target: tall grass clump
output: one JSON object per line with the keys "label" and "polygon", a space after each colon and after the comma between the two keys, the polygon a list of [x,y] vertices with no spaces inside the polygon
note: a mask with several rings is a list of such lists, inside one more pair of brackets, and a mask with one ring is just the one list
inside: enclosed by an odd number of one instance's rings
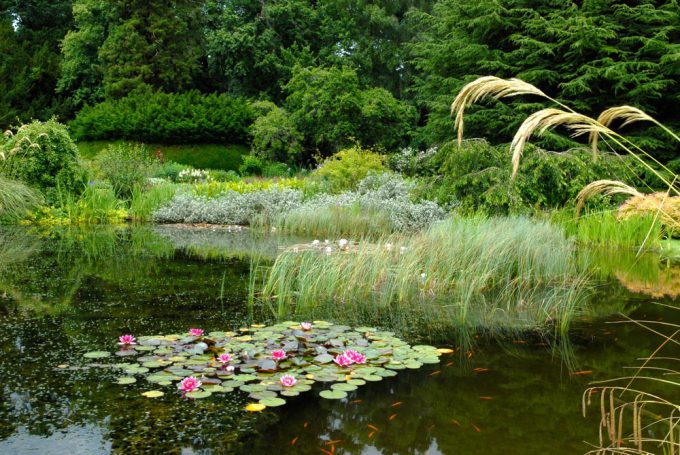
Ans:
{"label": "tall grass clump", "polygon": [[[594,400],[601,416],[599,446],[588,453],[601,455],[612,454],[628,454],[632,455],[653,454],[680,454],[680,379],[678,348],[680,344],[680,324],[655,321],[638,321],[628,320],[662,337],[661,344],[647,357],[640,359],[642,362],[631,375],[607,381],[600,382],[585,391],[582,404],[584,416]],[[669,307],[676,311],[676,307]]]}
{"label": "tall grass clump", "polygon": [[275,218],[274,227],[278,230],[285,233],[304,234],[321,237],[337,237],[357,235],[372,236],[380,236],[395,230],[386,211],[375,208],[365,207],[358,203],[354,203],[350,205],[328,205],[324,206],[304,205],[300,208],[281,214]]}
{"label": "tall grass clump", "polygon": [[147,187],[138,185],[134,187],[131,194],[129,214],[132,220],[138,222],[147,222],[153,220],[153,213],[160,207],[171,200],[175,195],[178,189],[177,185],[167,182],[157,183]]}
{"label": "tall grass clump", "polygon": [[622,218],[618,216],[616,211],[597,211],[589,212],[577,218],[564,210],[552,216],[553,221],[564,227],[568,235],[572,236],[581,244],[623,248],[635,248],[656,249],[660,247],[663,236],[663,226],[653,214],[646,213],[633,215]]}
{"label": "tall grass clump", "polygon": [[0,175],[0,222],[5,221],[21,220],[33,209],[40,205],[43,200],[42,195],[37,191],[29,187],[22,182],[4,177]]}
{"label": "tall grass clump", "polygon": [[574,258],[572,242],[557,228],[548,223],[522,218],[469,218],[451,217],[418,234],[408,237],[391,235],[372,242],[363,240],[349,246],[292,247],[284,251],[263,275],[257,293],[278,317],[330,317],[350,323],[372,323],[391,326],[403,331],[436,332],[471,328],[495,331],[554,328],[561,332],[566,331],[572,318],[584,304],[586,281]]}

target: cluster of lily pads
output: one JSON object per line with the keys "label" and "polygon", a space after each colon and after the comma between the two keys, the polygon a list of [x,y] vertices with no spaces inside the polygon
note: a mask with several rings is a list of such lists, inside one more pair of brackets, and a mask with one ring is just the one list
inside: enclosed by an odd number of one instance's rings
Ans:
{"label": "cluster of lily pads", "polygon": [[[126,374],[118,379],[119,384],[133,384],[140,375],[148,382],[160,386],[176,385],[179,393],[185,398],[202,399],[217,393],[227,393],[238,389],[247,393],[258,403],[252,403],[245,408],[251,411],[283,405],[286,399],[311,390],[315,383],[329,385],[318,394],[324,399],[342,399],[362,385],[396,375],[398,370],[419,368],[425,364],[439,363],[439,355],[452,351],[424,345],[410,346],[390,332],[370,327],[353,328],[321,321],[299,323],[288,321],[271,326],[255,325],[232,332],[215,331],[206,334],[202,329],[190,329],[187,333],[138,337],[124,335],[119,338],[120,349],[115,355],[124,358],[135,356],[135,362],[113,364]],[[108,351],[94,351],[83,355],[90,359],[99,359],[112,356]],[[143,392],[146,397],[158,397],[164,394],[160,389]]]}

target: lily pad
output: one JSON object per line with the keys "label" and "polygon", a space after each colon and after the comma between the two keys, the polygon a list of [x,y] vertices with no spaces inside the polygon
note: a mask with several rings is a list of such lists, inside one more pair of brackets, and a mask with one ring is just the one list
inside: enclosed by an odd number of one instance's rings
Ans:
{"label": "lily pad", "polygon": [[186,397],[194,399],[202,399],[211,396],[211,392],[209,391],[203,391],[197,390],[190,392],[186,393]]}
{"label": "lily pad", "polygon": [[90,351],[92,352],[85,353],[83,356],[90,359],[106,358],[111,356],[111,353],[106,351]]}
{"label": "lily pad", "polygon": [[[282,397],[293,397],[309,391],[315,383],[328,383],[328,389],[321,392],[321,397],[329,399],[342,399],[362,385],[396,375],[399,370],[421,368],[423,364],[439,362],[439,356],[449,353],[449,349],[423,345],[412,347],[389,331],[382,331],[374,327],[361,327],[353,328],[324,321],[314,321],[312,331],[302,331],[299,322],[285,321],[270,326],[256,325],[237,332],[215,331],[204,337],[191,337],[181,334],[138,336],[139,345],[119,351],[136,356],[136,362],[129,363],[89,364],[88,367],[115,368],[129,375],[119,379],[119,384],[131,384],[141,377],[155,385],[177,387],[177,381],[192,376],[202,382],[202,388],[186,394],[187,398],[204,398],[215,393],[230,393],[239,388],[260,402],[250,405],[254,411],[283,405],[286,401]],[[365,362],[340,367],[334,363],[335,358],[347,350],[357,351],[365,356]],[[292,387],[283,387],[279,381],[283,374],[293,375],[297,382]],[[111,353],[104,351],[85,353],[86,358],[96,359],[109,357]],[[272,359],[272,351],[281,350],[286,352],[285,358],[277,362]],[[228,353],[232,358],[227,362],[221,364],[216,357]],[[155,390],[144,396],[156,397],[160,390]]]}
{"label": "lily pad", "polygon": [[283,399],[279,398],[267,398],[259,400],[259,403],[267,407],[276,407],[284,405],[287,402]]}
{"label": "lily pad", "polygon": [[143,392],[142,395],[148,398],[156,398],[164,396],[164,392],[156,390],[152,390],[152,391]]}
{"label": "lily pad", "polygon": [[335,400],[347,398],[347,393],[343,391],[335,390],[322,390],[319,395],[323,398]]}

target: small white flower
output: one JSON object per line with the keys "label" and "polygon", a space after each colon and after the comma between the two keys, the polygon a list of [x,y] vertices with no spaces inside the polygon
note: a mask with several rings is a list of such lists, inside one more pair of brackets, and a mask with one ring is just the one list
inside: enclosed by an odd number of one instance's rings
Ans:
{"label": "small white flower", "polygon": [[320,241],[315,239],[312,243],[313,246],[318,246],[320,243]]}
{"label": "small white flower", "polygon": [[400,247],[400,254],[405,254],[405,253],[407,250],[408,249],[404,246]]}
{"label": "small white flower", "polygon": [[388,244],[385,244],[385,247],[387,251],[391,251],[392,250],[392,246],[394,246],[390,243],[386,243]]}
{"label": "small white flower", "polygon": [[330,243],[328,239],[326,239],[325,241],[324,239],[324,244],[329,245],[329,243]]}
{"label": "small white flower", "polygon": [[348,243],[349,243],[347,239],[340,239],[338,243],[340,248],[343,249],[347,247]]}
{"label": "small white flower", "polygon": [[328,245],[325,249],[325,251],[327,255],[331,255],[332,251],[332,248],[329,246]]}

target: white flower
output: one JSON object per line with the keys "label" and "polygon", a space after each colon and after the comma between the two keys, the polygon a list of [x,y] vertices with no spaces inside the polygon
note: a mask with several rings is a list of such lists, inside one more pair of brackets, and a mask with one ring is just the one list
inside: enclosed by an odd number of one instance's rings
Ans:
{"label": "white flower", "polygon": [[401,247],[400,248],[400,254],[405,254],[406,250],[407,252],[407,247],[403,246]]}
{"label": "white flower", "polygon": [[387,251],[391,251],[392,250],[392,246],[394,246],[390,243],[386,243],[385,246],[385,247]]}
{"label": "white flower", "polygon": [[332,253],[332,248],[329,246],[328,245],[325,249],[326,254],[329,255]]}
{"label": "white flower", "polygon": [[338,243],[340,248],[343,249],[347,247],[348,243],[349,243],[347,239],[340,239]]}
{"label": "white flower", "polygon": [[313,247],[314,246],[318,246],[320,243],[320,241],[316,239],[312,242]]}

